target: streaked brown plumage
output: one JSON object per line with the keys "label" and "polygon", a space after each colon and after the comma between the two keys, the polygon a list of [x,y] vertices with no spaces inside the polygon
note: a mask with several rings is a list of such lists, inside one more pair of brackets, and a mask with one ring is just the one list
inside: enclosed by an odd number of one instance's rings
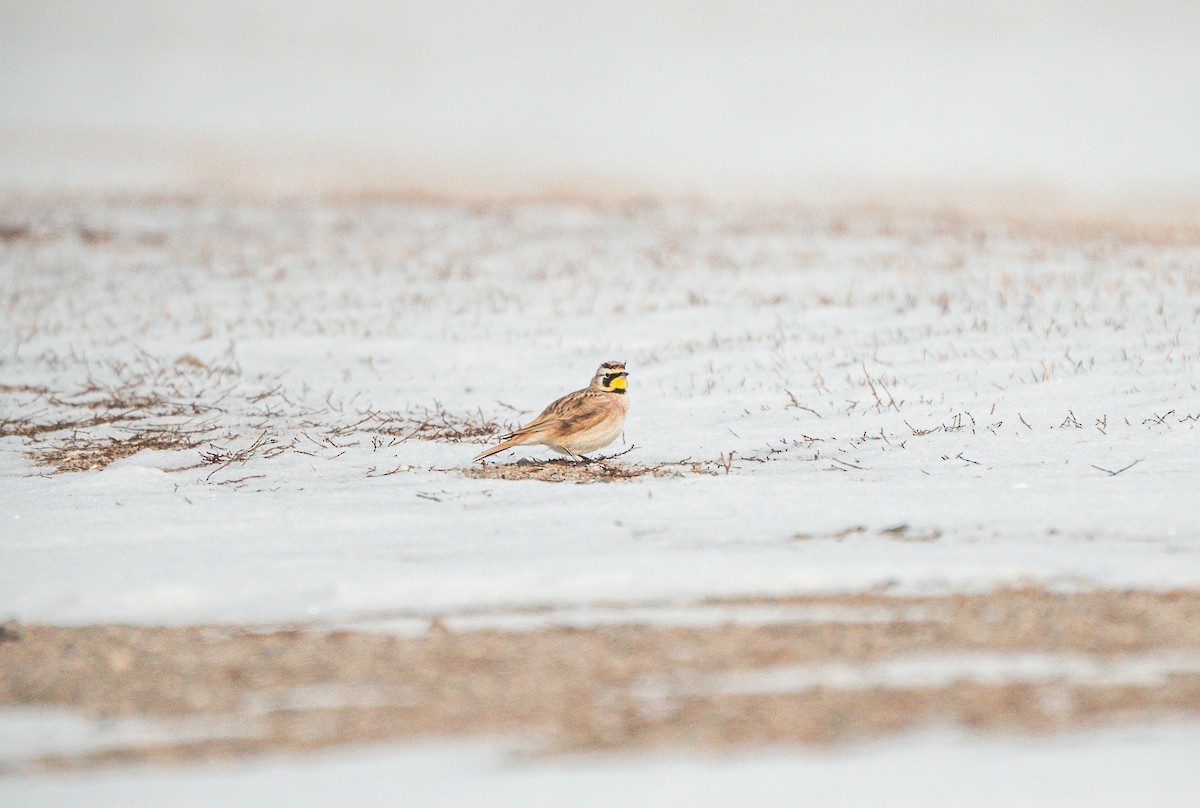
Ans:
{"label": "streaked brown plumage", "polygon": [[540,415],[527,425],[503,437],[503,441],[476,456],[477,461],[518,445],[545,445],[557,452],[578,458],[609,444],[621,434],[628,406],[625,362],[609,361],[600,366],[588,387],[568,394],[550,404]]}

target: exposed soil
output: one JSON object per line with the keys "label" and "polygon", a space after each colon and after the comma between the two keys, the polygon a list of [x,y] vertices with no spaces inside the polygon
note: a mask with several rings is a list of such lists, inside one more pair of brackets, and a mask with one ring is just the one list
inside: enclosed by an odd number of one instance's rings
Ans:
{"label": "exposed soil", "polygon": [[[1200,590],[1160,593],[1107,591],[1066,595],[1031,589],[908,599],[864,595],[721,602],[719,606],[810,607],[816,618],[778,624],[695,627],[632,625],[523,631],[453,630],[454,615],[435,617],[420,637],[318,626],[145,628],[113,625],[73,628],[8,623],[0,635],[0,707],[39,705],[72,709],[93,717],[205,721],[225,729],[208,737],[109,749],[73,757],[42,758],[33,765],[52,769],[139,760],[186,760],[317,749],[340,744],[436,737],[506,736],[541,739],[547,752],[655,746],[713,748],[776,743],[821,743],[879,735],[935,723],[989,730],[1047,732],[1150,717],[1200,714]],[[1069,655],[1128,668],[1159,657],[1197,661],[1165,675],[1076,679],[1068,674],[1010,679],[965,676],[942,681],[856,685],[834,682],[783,688],[721,687],[772,671],[843,666],[852,671],[890,660],[972,653]],[[853,622],[835,614],[880,609],[892,619]]]}
{"label": "exposed soil", "polygon": [[543,461],[522,459],[515,462],[484,463],[467,467],[463,473],[469,477],[479,479],[536,480],[547,482],[568,482],[583,483],[610,482],[647,476],[658,477],[680,477],[686,474],[712,474],[716,473],[705,468],[705,464],[692,462],[666,463],[651,466],[600,460],[589,462],[566,459],[554,459]]}

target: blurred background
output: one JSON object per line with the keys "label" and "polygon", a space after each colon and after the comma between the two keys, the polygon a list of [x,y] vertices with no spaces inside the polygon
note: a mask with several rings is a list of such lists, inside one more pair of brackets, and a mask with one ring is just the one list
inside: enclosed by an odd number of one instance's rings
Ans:
{"label": "blurred background", "polygon": [[0,188],[200,191],[272,193],[430,192],[451,195],[563,194],[588,197],[645,193],[718,197],[813,196],[940,188],[1035,189],[1078,195],[1194,196],[1200,183],[1200,3],[1186,0],[1139,3],[1092,0],[981,2],[848,0],[563,3],[559,0],[404,2],[393,0],[209,0],[205,2],[6,0],[0,3]]}

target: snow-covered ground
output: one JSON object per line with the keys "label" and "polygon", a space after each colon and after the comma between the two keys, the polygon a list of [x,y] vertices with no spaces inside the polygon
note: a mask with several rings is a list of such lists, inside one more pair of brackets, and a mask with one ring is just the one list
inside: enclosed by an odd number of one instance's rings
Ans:
{"label": "snow-covered ground", "polygon": [[[659,204],[600,207],[556,203],[455,207],[408,202],[248,203],[79,199],[43,202],[14,196],[2,207],[0,396],[9,437],[0,438],[0,615],[33,621],[174,623],[339,619],[519,606],[673,602],[721,596],[883,589],[908,592],[1017,585],[1174,587],[1200,585],[1200,389],[1200,246],[1191,235],[849,212]],[[584,485],[464,477],[482,443],[434,440],[428,424],[514,424],[585,381],[604,359],[629,362],[632,404],[620,461],[645,465],[690,460],[678,475]],[[100,469],[47,476],[33,454],[168,430],[191,436],[192,448],[140,452]],[[547,453],[522,449],[499,462]]]}
{"label": "snow-covered ground", "polygon": [[944,805],[1112,808],[1147,805],[1187,806],[1200,800],[1200,780],[1194,762],[1200,731],[1193,723],[1104,730],[1052,738],[980,737],[948,732],[932,732],[824,751],[783,750],[721,756],[675,755],[550,759],[524,758],[480,744],[357,750],[302,758],[268,758],[229,766],[174,769],[139,768],[0,781],[0,797],[7,806],[53,806],[85,803],[90,806],[170,805],[185,806],[392,804],[451,806],[646,806],[811,805],[824,807],[875,805],[906,806]]}

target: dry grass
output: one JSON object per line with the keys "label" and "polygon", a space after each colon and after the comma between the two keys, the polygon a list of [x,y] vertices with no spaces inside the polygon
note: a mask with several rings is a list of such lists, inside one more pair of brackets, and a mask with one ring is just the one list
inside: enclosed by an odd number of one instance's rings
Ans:
{"label": "dry grass", "polygon": [[70,418],[46,421],[40,421],[29,417],[19,416],[0,420],[0,437],[18,436],[33,440],[50,433],[84,429],[123,421],[128,422],[137,419],[127,414],[117,414],[108,413],[77,419]]}
{"label": "dry grass", "polygon": [[114,462],[146,449],[172,451],[196,447],[212,430],[212,426],[197,416],[209,410],[209,405],[196,401],[182,403],[146,389],[143,380],[138,379],[118,387],[100,388],[90,384],[85,390],[68,393],[29,387],[10,387],[0,392],[10,394],[32,394],[40,409],[0,420],[0,437],[16,436],[27,440],[27,454],[38,464],[51,467],[54,473],[80,472],[102,469]]}
{"label": "dry grass", "polygon": [[[168,361],[140,351],[127,359],[94,364],[73,356],[69,361],[86,372],[71,385],[55,388],[23,384],[0,385],[0,407],[10,414],[0,420],[0,436],[25,438],[26,452],[37,464],[50,467],[53,474],[99,470],[143,450],[175,451],[197,447],[216,432],[216,421],[227,412],[228,400],[241,379],[235,365],[227,361],[207,365],[189,353]],[[67,361],[64,357],[50,356],[46,361],[57,364]]]}
{"label": "dry grass", "polygon": [[203,441],[199,434],[180,429],[156,429],[152,428],[133,432],[128,437],[98,437],[79,432],[64,440],[33,449],[30,456],[38,463],[51,468],[53,474],[100,470],[121,459],[132,456],[143,450],[176,451],[193,448]]}
{"label": "dry grass", "polygon": [[433,407],[414,408],[406,413],[373,413],[376,424],[371,431],[397,438],[402,442],[412,439],[454,443],[485,443],[492,438],[516,428],[516,424],[485,416],[481,408],[476,413],[454,413],[448,411],[436,400]]}

